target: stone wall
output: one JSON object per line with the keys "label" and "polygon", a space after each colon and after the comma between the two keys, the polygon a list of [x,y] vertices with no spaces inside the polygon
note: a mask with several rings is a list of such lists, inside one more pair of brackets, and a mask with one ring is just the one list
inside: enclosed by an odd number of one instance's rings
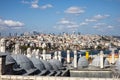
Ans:
{"label": "stone wall", "polygon": [[0,75],[0,80],[120,80],[120,79],[108,78],[86,78],[72,77],[58,77],[44,76],[23,76],[9,75]]}
{"label": "stone wall", "polygon": [[70,70],[70,76],[73,77],[77,77],[90,78],[92,77],[97,78],[112,78],[112,72],[110,70],[106,71],[102,70],[103,71],[97,70],[99,71],[88,71],[90,70],[84,71],[74,70]]}

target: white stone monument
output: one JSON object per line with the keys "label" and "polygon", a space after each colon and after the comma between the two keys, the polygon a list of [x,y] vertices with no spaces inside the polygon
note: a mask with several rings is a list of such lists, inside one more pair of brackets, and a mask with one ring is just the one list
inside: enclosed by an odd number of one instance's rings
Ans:
{"label": "white stone monument", "polygon": [[41,58],[39,56],[39,54],[40,52],[38,48],[35,53],[37,59]]}
{"label": "white stone monument", "polygon": [[120,60],[120,49],[119,51],[119,62]]}
{"label": "white stone monument", "polygon": [[31,50],[31,48],[27,48],[27,57],[30,58],[32,53]]}
{"label": "white stone monument", "polygon": [[47,43],[43,43],[42,45],[42,49],[45,49],[47,45],[45,44]]}
{"label": "white stone monument", "polygon": [[43,60],[46,60],[46,50],[43,50],[42,54]]}
{"label": "white stone monument", "polygon": [[36,49],[32,50],[32,55],[35,55],[36,53]]}
{"label": "white stone monument", "polygon": [[57,61],[58,57],[57,58],[58,55],[56,50],[54,53],[54,59],[56,59]]}
{"label": "white stone monument", "polygon": [[58,59],[61,63],[62,56],[61,55],[61,51],[58,51]]}
{"label": "white stone monument", "polygon": [[70,50],[67,50],[67,63],[70,63]]}
{"label": "white stone monument", "polygon": [[74,54],[74,68],[77,68],[77,51],[75,49]]}
{"label": "white stone monument", "polygon": [[103,51],[100,51],[100,68],[104,68],[104,64],[103,61],[104,55]]}
{"label": "white stone monument", "polygon": [[13,53],[18,54],[20,53],[20,47],[19,43],[16,43],[15,46],[15,52]]}
{"label": "white stone monument", "polygon": [[5,39],[3,37],[0,41],[0,45],[1,47],[0,52],[6,53],[5,52]]}
{"label": "white stone monument", "polygon": [[111,53],[112,55],[112,59],[111,63],[114,64],[115,62],[115,57],[114,50],[113,48]]}

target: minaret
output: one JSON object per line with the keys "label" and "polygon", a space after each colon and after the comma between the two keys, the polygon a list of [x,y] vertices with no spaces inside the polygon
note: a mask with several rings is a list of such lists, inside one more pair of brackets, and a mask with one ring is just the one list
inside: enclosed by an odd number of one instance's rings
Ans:
{"label": "minaret", "polygon": [[114,59],[115,53],[114,55],[114,50],[113,48],[111,53],[112,55],[112,62],[110,63],[114,64],[115,62],[115,57]]}
{"label": "minaret", "polygon": [[57,59],[57,51],[55,51],[54,54],[54,59],[58,60]]}
{"label": "minaret", "polygon": [[46,60],[46,51],[47,50],[43,49],[42,56],[43,56],[43,60]]}
{"label": "minaret", "polygon": [[75,49],[74,54],[74,68],[77,68],[77,51]]}
{"label": "minaret", "polygon": [[67,63],[70,63],[70,50],[67,50]]}
{"label": "minaret", "polygon": [[62,56],[61,58],[61,51],[58,51],[58,59],[61,63]]}
{"label": "minaret", "polygon": [[0,45],[1,47],[0,52],[6,53],[5,52],[5,39],[3,37],[0,41]]}
{"label": "minaret", "polygon": [[100,68],[104,68],[104,64],[103,61],[104,55],[103,51],[100,51]]}
{"label": "minaret", "polygon": [[27,48],[27,57],[30,58],[32,53],[31,50],[31,48]]}

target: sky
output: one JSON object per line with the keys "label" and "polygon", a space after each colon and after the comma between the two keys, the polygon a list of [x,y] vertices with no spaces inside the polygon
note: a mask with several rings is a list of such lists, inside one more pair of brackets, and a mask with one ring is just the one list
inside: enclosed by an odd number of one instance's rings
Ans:
{"label": "sky", "polygon": [[109,35],[120,36],[120,0],[0,0],[0,30],[1,34],[15,33],[15,32],[19,33],[26,32],[30,32],[34,31],[46,33],[60,33],[65,32],[69,33],[76,32],[81,32],[81,34],[90,34]]}

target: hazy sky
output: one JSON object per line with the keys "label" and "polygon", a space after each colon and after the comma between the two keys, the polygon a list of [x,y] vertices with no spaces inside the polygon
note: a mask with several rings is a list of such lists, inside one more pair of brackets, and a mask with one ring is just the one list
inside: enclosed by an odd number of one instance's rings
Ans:
{"label": "hazy sky", "polygon": [[4,34],[11,32],[30,32],[35,31],[48,33],[55,32],[53,33],[66,32],[70,32],[74,31],[83,33],[84,34],[94,34],[113,35],[120,35],[120,0],[0,0],[0,31],[3,35]]}

